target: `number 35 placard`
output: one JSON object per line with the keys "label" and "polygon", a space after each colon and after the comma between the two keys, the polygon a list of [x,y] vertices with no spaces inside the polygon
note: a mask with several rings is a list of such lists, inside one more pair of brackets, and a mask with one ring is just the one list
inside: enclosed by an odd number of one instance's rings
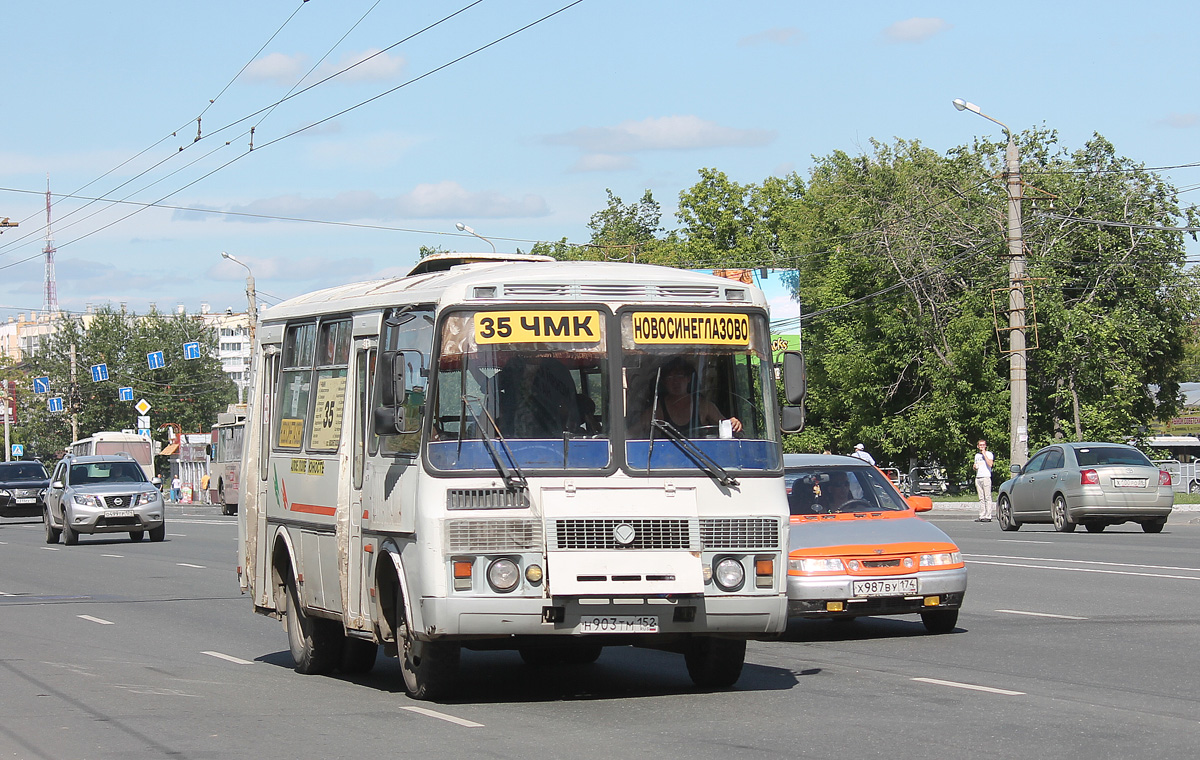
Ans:
{"label": "number 35 placard", "polygon": [[313,424],[310,435],[309,448],[320,450],[335,450],[338,445],[342,423],[346,377],[319,377],[316,393]]}

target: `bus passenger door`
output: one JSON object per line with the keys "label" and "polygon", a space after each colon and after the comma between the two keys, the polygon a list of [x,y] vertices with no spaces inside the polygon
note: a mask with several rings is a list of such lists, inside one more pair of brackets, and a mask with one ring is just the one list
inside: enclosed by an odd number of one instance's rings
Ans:
{"label": "bus passenger door", "polygon": [[366,445],[370,420],[371,383],[374,375],[375,341],[365,340],[358,343],[354,364],[353,428],[351,434],[351,476],[349,480],[349,510],[348,595],[345,618],[349,628],[370,629],[369,601],[367,595],[372,586],[371,577],[376,546],[372,539],[364,544],[363,532],[364,524],[370,524],[370,503],[364,503],[363,490],[367,452]]}

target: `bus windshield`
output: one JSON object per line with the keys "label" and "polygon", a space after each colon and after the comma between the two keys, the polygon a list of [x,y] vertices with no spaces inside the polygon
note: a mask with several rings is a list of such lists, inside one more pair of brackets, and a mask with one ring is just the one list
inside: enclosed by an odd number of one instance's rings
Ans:
{"label": "bus windshield", "polygon": [[627,465],[631,471],[693,470],[715,464],[724,469],[741,471],[776,470],[781,466],[774,403],[775,383],[770,359],[767,323],[761,315],[738,313],[638,310],[621,313],[621,333]]}
{"label": "bus windshield", "polygon": [[604,317],[598,310],[531,309],[460,312],[448,316],[442,326],[428,455],[432,467],[445,470],[496,470],[499,456],[504,466],[525,470],[594,470],[607,468],[611,460],[609,390]]}

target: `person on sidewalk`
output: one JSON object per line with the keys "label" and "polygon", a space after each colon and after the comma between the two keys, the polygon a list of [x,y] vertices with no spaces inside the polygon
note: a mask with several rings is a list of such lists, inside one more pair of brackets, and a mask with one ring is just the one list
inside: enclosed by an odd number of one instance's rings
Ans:
{"label": "person on sidewalk", "polygon": [[876,463],[874,459],[865,449],[864,443],[857,443],[851,456],[861,459],[871,465],[875,465]]}
{"label": "person on sidewalk", "polygon": [[171,479],[170,497],[170,501],[176,503],[180,503],[182,483],[181,479],[177,474]]}
{"label": "person on sidewalk", "polygon": [[975,472],[975,483],[980,505],[979,517],[974,521],[979,522],[991,522],[994,511],[994,505],[992,499],[992,473],[994,462],[994,454],[987,449],[987,440],[980,439],[977,444],[977,451],[974,456],[973,468]]}

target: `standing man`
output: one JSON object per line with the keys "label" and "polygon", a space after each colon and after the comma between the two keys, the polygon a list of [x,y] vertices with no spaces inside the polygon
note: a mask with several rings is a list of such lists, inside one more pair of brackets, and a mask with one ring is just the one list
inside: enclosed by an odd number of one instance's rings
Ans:
{"label": "standing man", "polygon": [[979,522],[990,522],[993,515],[992,488],[992,472],[994,461],[994,454],[987,449],[987,440],[980,439],[977,444],[977,451],[974,456],[973,468],[975,472],[975,483],[980,505],[979,517],[974,521]]}
{"label": "standing man", "polygon": [[179,503],[181,496],[182,481],[177,473],[171,480],[170,495],[170,501],[177,503]]}
{"label": "standing man", "polygon": [[876,463],[873,457],[865,450],[865,446],[861,443],[857,443],[851,456],[861,459],[871,465],[875,465]]}

